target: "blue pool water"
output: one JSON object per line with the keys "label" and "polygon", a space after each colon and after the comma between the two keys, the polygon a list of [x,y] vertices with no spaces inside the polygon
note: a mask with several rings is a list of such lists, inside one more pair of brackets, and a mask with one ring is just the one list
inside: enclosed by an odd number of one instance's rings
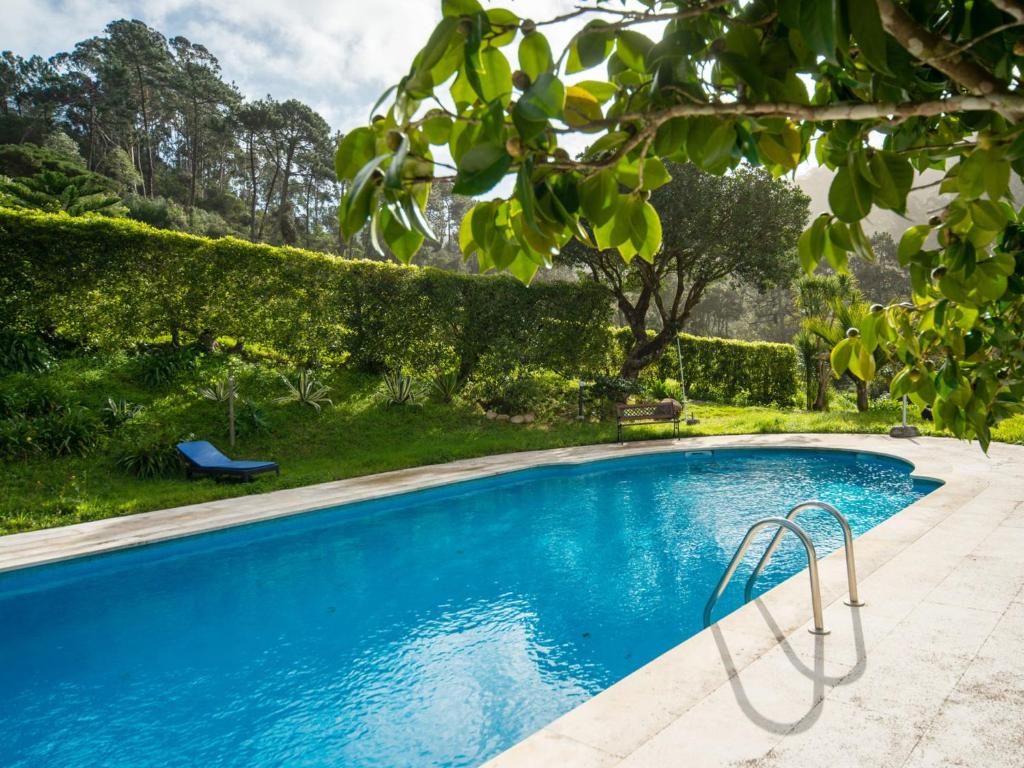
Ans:
{"label": "blue pool water", "polygon": [[[911,479],[909,464],[861,454],[784,450],[735,451],[633,457],[573,467],[553,467],[323,511],[68,563],[0,574],[0,765],[33,767],[268,766],[471,766],[479,764],[700,630],[702,607],[748,525],[811,497],[831,502],[848,515],[855,533],[862,533],[936,487],[935,483]],[[802,550],[789,536],[760,581],[762,591],[805,567]],[[825,554],[842,543],[834,520],[810,511],[801,520]],[[716,618],[736,608],[756,554],[751,556],[717,607]]]}

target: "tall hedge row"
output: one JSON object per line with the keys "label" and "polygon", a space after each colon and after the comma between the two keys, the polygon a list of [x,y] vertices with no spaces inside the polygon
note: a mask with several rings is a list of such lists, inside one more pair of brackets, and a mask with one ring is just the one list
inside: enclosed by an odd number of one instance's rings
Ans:
{"label": "tall hedge row", "polygon": [[370,371],[404,364],[421,369],[446,367],[467,375],[486,358],[540,366],[571,375],[597,370],[605,364],[609,345],[610,302],[600,287],[582,283],[537,283],[527,288],[511,277],[467,275],[360,260],[350,260],[295,249],[255,244],[232,238],[210,239],[153,228],[135,221],[0,209],[0,326],[30,330],[53,326],[101,345],[120,346],[166,334],[195,338],[205,333],[257,341],[297,360],[348,355],[352,363]]}
{"label": "tall hedge row", "polygon": [[[684,333],[679,336],[687,396],[694,399],[728,403],[791,406],[798,391],[797,360],[795,348],[787,344],[694,336]],[[675,345],[671,345],[655,365],[653,373],[661,378],[680,379],[679,357]],[[632,338],[628,329],[619,329],[615,332],[617,345],[623,350],[627,348]]]}

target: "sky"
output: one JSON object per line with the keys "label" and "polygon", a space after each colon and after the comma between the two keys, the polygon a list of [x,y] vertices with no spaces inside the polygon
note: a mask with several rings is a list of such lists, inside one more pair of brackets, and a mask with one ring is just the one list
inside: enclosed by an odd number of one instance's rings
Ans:
{"label": "sky", "polygon": [[[440,0],[1,0],[3,21],[0,25],[0,50],[9,50],[26,57],[35,53],[46,57],[72,48],[76,42],[101,33],[107,22],[120,18],[140,19],[169,38],[180,35],[207,47],[220,61],[225,79],[234,82],[245,96],[258,99],[269,94],[280,101],[294,97],[312,106],[336,129],[344,131],[366,123],[370,109],[382,92],[405,74],[414,55],[425,42],[440,17]],[[572,6],[572,0],[509,0],[504,4],[523,16],[546,19]],[[551,38],[568,37],[558,30]]]}

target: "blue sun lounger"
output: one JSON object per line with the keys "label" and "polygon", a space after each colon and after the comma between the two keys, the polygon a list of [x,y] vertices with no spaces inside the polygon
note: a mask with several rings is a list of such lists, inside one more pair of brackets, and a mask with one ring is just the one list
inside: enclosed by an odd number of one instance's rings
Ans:
{"label": "blue sun lounger", "polygon": [[256,474],[272,471],[279,475],[279,466],[276,462],[266,461],[243,461],[231,460],[210,443],[206,441],[190,441],[176,444],[177,449],[187,461],[186,474],[188,479],[203,475],[240,477],[251,481]]}

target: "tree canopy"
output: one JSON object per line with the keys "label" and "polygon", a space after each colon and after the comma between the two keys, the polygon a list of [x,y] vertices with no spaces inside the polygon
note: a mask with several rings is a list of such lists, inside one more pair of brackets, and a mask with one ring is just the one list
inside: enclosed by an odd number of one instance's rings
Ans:
{"label": "tree canopy", "polygon": [[[620,375],[630,379],[659,357],[701,301],[709,287],[729,278],[734,286],[749,285],[760,291],[790,283],[798,269],[796,251],[797,239],[808,217],[808,198],[795,186],[773,178],[765,170],[740,167],[735,173],[721,177],[702,172],[693,165],[667,164],[671,180],[654,191],[649,199],[663,226],[662,245],[650,262],[644,259],[624,260],[616,248],[595,249],[575,239],[565,244],[555,262],[584,268],[591,278],[610,289],[634,339],[624,361]],[[653,337],[648,335],[649,318],[653,313],[659,327]],[[600,226],[600,222],[588,222],[588,226]]]}
{"label": "tree canopy", "polygon": [[[470,0],[442,0],[443,17],[413,60],[408,74],[384,96],[370,125],[350,132],[339,147],[335,171],[352,186],[341,201],[340,227],[349,236],[366,225],[400,257],[409,260],[432,232],[422,213],[432,179],[448,172],[433,154],[452,156],[456,193],[485,195],[507,176],[514,178],[513,194],[477,203],[462,222],[463,253],[476,255],[481,267],[505,269],[527,281],[572,239],[650,261],[661,246],[662,225],[646,194],[669,180],[663,161],[690,162],[712,173],[726,173],[744,161],[783,175],[813,156],[835,172],[829,198],[832,211],[818,218],[801,238],[800,256],[808,272],[822,261],[844,270],[849,256],[873,257],[861,223],[874,206],[902,212],[916,172],[931,168],[946,173],[941,189],[952,197],[931,221],[915,222],[899,244],[899,257],[912,274],[913,298],[906,306],[877,307],[833,352],[833,367],[864,378],[877,345],[886,344],[905,367],[893,380],[892,393],[933,405],[937,425],[988,444],[991,424],[1022,407],[1024,232],[1009,199],[1009,175],[1024,170],[1024,96],[1020,92],[1020,66],[1024,49],[1024,4],[1016,0],[840,0],[646,0],[637,4],[587,3],[557,18],[533,20]],[[554,52],[545,31],[554,23],[575,25],[570,45]],[[567,139],[578,134],[591,140],[579,157],[565,150]]]}

